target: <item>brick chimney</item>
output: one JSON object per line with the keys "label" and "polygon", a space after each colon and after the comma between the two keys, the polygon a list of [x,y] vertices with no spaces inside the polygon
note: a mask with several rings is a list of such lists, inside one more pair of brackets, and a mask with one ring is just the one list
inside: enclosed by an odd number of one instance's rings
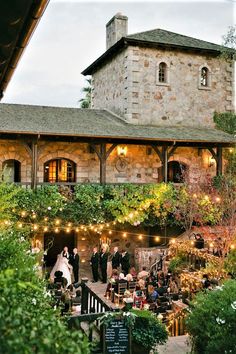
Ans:
{"label": "brick chimney", "polygon": [[122,13],[117,13],[106,25],[106,49],[108,49],[123,37],[127,35],[128,31],[128,17],[121,14]]}

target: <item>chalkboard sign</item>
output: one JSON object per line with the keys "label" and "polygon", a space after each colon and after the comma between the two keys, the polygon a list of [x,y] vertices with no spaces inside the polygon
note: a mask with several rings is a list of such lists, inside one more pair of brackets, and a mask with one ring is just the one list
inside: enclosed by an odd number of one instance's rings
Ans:
{"label": "chalkboard sign", "polygon": [[106,326],[104,326],[104,347],[103,345],[104,350],[103,353],[106,354],[131,354],[131,344],[130,329],[125,326],[124,321],[116,319],[114,319]]}

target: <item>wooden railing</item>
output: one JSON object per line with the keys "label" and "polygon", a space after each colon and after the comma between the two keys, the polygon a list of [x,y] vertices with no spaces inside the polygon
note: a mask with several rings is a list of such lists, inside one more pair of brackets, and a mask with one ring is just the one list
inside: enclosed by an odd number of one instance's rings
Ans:
{"label": "wooden railing", "polygon": [[101,298],[93,291],[87,286],[86,282],[82,282],[81,286],[82,290],[81,305],[81,314],[82,314],[103,313],[107,311],[113,311],[114,309],[113,307],[104,302],[102,298]]}

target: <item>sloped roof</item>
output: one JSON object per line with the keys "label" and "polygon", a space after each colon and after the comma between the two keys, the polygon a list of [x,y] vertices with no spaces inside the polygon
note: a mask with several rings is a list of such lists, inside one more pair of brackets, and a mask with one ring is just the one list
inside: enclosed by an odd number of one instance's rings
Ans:
{"label": "sloped roof", "polygon": [[234,144],[236,140],[233,136],[216,129],[197,128],[176,126],[159,126],[137,125],[129,124],[117,116],[105,110],[85,109],[39,106],[11,104],[0,104],[0,134],[35,134],[43,136],[47,135],[54,136],[91,138],[120,139],[150,141],[175,142],[190,142]]}
{"label": "sloped roof", "polygon": [[189,48],[196,49],[207,50],[220,52],[225,48],[219,45],[202,40],[191,37],[184,35],[161,29],[148,30],[150,31],[141,32],[129,35],[125,38],[133,39],[133,40],[149,42],[158,44],[162,44]]}
{"label": "sloped roof", "polygon": [[91,75],[95,72],[97,68],[110,58],[111,56],[116,55],[116,53],[127,45],[138,45],[147,47],[166,48],[177,48],[183,50],[202,51],[216,55],[220,54],[223,50],[234,51],[232,49],[219,45],[202,40],[180,34],[165,30],[159,29],[155,29],[147,31],[133,34],[123,37],[111,47],[89,66],[81,73],[84,75]]}

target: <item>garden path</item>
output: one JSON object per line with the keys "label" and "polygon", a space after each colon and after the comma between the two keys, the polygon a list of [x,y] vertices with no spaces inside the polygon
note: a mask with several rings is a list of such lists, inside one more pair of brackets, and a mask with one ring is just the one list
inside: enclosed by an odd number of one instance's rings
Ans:
{"label": "garden path", "polygon": [[190,338],[186,335],[181,335],[183,336],[169,337],[166,344],[158,346],[158,354],[187,354],[191,352],[191,348],[189,344],[188,343],[188,338]]}

